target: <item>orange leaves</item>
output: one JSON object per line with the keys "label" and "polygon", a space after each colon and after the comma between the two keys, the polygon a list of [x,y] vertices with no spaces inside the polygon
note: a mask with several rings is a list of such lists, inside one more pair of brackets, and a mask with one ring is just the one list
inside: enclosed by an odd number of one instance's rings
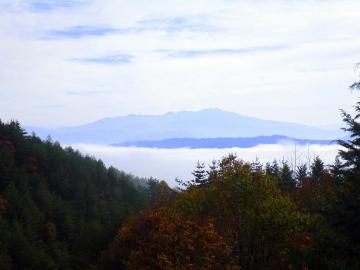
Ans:
{"label": "orange leaves", "polygon": [[[254,173],[250,165],[238,159],[232,154],[218,162],[211,170],[209,181],[205,186],[190,185],[188,189],[178,194],[172,201],[161,199],[168,208],[158,208],[144,213],[136,217],[120,230],[116,239],[106,257],[106,269],[237,269],[288,269],[300,265],[300,269],[306,269],[307,262],[301,262],[305,255],[313,250],[315,240],[311,234],[307,233],[306,228],[312,221],[308,215],[297,210],[289,195],[284,193],[278,188],[276,179],[259,170]],[[157,194],[161,198],[168,198],[166,188],[159,186]]]}
{"label": "orange leaves", "polygon": [[229,265],[230,248],[226,244],[223,239],[216,231],[213,225],[204,221],[203,222],[187,218],[168,208],[161,208],[146,212],[136,217],[120,230],[116,239],[107,255],[107,269],[117,269],[122,266],[128,269],[227,269]]}
{"label": "orange leaves", "polygon": [[2,216],[6,211],[7,204],[7,200],[1,196],[0,197],[0,216]]}
{"label": "orange leaves", "polygon": [[52,240],[56,239],[57,233],[57,229],[55,224],[51,222],[49,222],[45,225],[45,229],[44,233],[46,238],[48,239],[52,239]]}

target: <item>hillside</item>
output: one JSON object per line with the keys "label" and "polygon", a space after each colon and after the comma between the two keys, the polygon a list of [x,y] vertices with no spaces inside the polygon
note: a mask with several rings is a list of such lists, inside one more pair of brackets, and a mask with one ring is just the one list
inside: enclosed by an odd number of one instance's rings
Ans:
{"label": "hillside", "polygon": [[101,253],[116,234],[118,229],[129,215],[137,212],[147,207],[151,198],[149,190],[138,185],[138,183],[145,183],[145,180],[137,178],[112,168],[107,169],[102,162],[88,156],[84,156],[70,148],[63,149],[59,144],[48,141],[41,141],[37,136],[28,136],[16,121],[6,124],[0,122],[0,269],[85,269],[92,263],[96,263]]}

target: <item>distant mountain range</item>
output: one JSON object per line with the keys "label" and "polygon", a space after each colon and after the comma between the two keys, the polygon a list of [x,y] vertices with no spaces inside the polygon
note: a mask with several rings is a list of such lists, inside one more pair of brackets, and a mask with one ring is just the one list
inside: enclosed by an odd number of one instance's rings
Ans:
{"label": "distant mountain range", "polygon": [[206,109],[199,111],[184,111],[176,113],[171,112],[163,115],[132,115],[110,118],[105,118],[95,122],[80,126],[50,129],[27,127],[28,131],[37,133],[40,137],[45,138],[49,135],[54,139],[64,144],[81,143],[86,143],[101,144],[105,145],[133,141],[148,141],[161,140],[175,138],[232,138],[266,136],[270,136],[277,134],[293,138],[298,138],[314,140],[332,140],[343,136],[343,132],[339,129],[326,129],[298,124],[265,120],[216,109]]}
{"label": "distant mountain range", "polygon": [[159,140],[146,140],[125,142],[114,144],[112,146],[127,147],[161,148],[171,149],[176,148],[194,148],[192,149],[201,148],[231,148],[235,147],[244,148],[248,148],[256,146],[262,144],[273,144],[290,143],[300,145],[312,144],[327,145],[336,144],[337,142],[333,140],[319,140],[301,139],[291,138],[286,136],[276,135],[271,136],[264,136],[237,138],[175,138]]}

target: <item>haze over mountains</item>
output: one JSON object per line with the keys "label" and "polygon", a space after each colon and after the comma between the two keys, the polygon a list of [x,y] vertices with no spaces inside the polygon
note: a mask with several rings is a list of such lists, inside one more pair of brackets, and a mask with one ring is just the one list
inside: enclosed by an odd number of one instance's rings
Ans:
{"label": "haze over mountains", "polygon": [[163,115],[132,115],[110,118],[106,118],[81,126],[50,129],[28,127],[27,130],[36,132],[40,137],[45,138],[49,135],[54,139],[64,144],[81,143],[102,144],[104,145],[138,141],[149,141],[180,138],[236,138],[281,135],[293,138],[315,140],[333,140],[343,136],[343,131],[335,129],[326,129],[298,124],[284,122],[265,120],[216,109],[205,109],[200,111],[184,111],[176,113],[171,112]]}

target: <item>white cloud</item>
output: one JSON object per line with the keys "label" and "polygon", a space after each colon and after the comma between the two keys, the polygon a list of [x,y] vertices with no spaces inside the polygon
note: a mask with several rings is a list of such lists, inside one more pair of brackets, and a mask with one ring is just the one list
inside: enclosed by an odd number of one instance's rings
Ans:
{"label": "white cloud", "polygon": [[[212,160],[218,160],[230,153],[235,153],[240,158],[248,162],[255,161],[257,157],[262,163],[271,162],[275,159],[279,161],[285,160],[289,161],[289,165],[294,165],[294,156],[295,150],[293,145],[261,145],[251,148],[208,149],[188,149],[184,148],[178,149],[159,149],[137,148],[129,148],[106,146],[83,144],[72,145],[72,147],[85,154],[101,158],[107,166],[111,165],[119,169],[144,177],[154,177],[165,180],[172,186],[175,186],[175,177],[185,180],[190,180],[192,176],[191,173],[195,167],[197,160],[206,164],[211,164]],[[296,150],[297,156],[297,164],[312,162],[313,158],[317,155],[321,157],[326,164],[333,164],[335,157],[338,152],[339,146],[335,145],[326,146],[314,145],[309,145],[309,147],[305,146],[298,146]]]}
{"label": "white cloud", "polygon": [[[120,1],[100,0],[84,1],[69,8],[61,5],[39,12],[25,5],[26,1],[0,1],[0,60],[0,116],[6,119],[16,118],[28,125],[64,125],[84,123],[103,117],[135,113],[163,113],[168,111],[193,110],[209,107],[215,107],[264,118],[312,124],[336,124],[340,122],[339,108],[349,109],[357,97],[345,89],[357,78],[353,68],[355,63],[360,60],[360,43],[358,18],[360,2],[355,1],[222,1],[218,0],[174,1],[157,0],[151,1]],[[131,63],[124,65],[105,65],[103,61],[75,62],[70,59],[109,60],[108,56],[131,55]],[[47,34],[70,30],[68,35],[49,40],[44,38]],[[279,50],[256,50],[244,53],[243,48],[268,48],[279,46]],[[71,38],[71,31],[87,30],[86,34]],[[188,51],[209,52],[190,57],[183,53]],[[68,95],[72,93],[101,93],[101,95]],[[182,57],[173,58],[168,56],[169,52],[180,53]]]}

